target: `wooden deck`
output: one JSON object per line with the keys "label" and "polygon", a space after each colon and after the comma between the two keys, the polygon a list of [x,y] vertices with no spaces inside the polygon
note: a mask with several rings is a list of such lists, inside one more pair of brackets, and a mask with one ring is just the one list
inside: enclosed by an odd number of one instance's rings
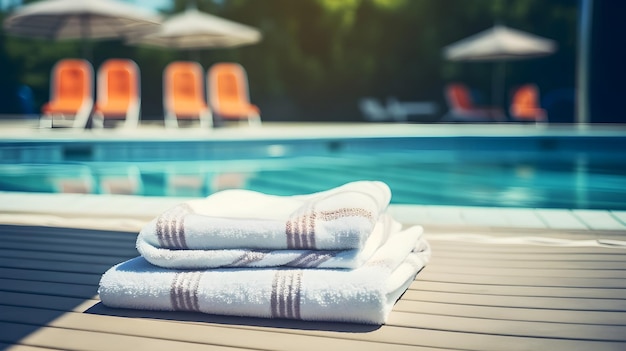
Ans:
{"label": "wooden deck", "polygon": [[[535,245],[482,244],[449,240],[437,240],[437,234],[432,234],[433,259],[395,306],[388,324],[380,327],[346,324],[227,317],[187,313],[170,313],[109,309],[98,301],[97,288],[101,274],[113,265],[136,255],[134,233],[33,226],[2,225],[0,231],[0,347],[18,350],[56,349],[77,350],[114,350],[127,349],[172,350],[221,349],[288,350],[419,350],[423,349],[506,350],[626,350],[626,250],[606,247],[559,247]],[[589,230],[589,238],[600,235]]]}

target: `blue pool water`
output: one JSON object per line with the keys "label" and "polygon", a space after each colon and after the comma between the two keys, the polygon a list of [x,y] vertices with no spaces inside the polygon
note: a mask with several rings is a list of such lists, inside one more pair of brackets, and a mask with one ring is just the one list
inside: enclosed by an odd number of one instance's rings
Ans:
{"label": "blue pool water", "polygon": [[190,142],[165,145],[161,142],[128,145],[87,143],[44,144],[39,152],[29,145],[29,153],[17,155],[26,145],[5,145],[2,150],[17,159],[0,164],[0,191],[116,193],[150,196],[205,196],[222,189],[243,188],[281,195],[288,195],[315,192],[356,180],[369,179],[381,180],[389,184],[393,193],[392,203],[406,204],[542,208],[566,208],[626,210],[626,164],[621,151],[623,141],[610,141],[563,139],[491,139],[486,143],[479,138],[453,139],[435,138],[418,142],[407,139],[364,140],[266,141],[227,143]]}

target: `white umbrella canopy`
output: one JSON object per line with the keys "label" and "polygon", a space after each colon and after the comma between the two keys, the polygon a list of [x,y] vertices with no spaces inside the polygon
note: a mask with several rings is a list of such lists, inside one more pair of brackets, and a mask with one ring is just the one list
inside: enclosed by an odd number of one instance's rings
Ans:
{"label": "white umbrella canopy", "polygon": [[17,36],[58,40],[65,39],[94,39],[121,38],[137,32],[142,32],[160,25],[161,17],[156,13],[131,4],[113,0],[44,0],[21,7],[8,17],[3,24],[6,31],[11,34]]}
{"label": "white umbrella canopy", "polygon": [[185,12],[174,15],[164,21],[159,30],[146,35],[132,38],[128,42],[135,44],[144,44],[179,49],[186,49],[190,50],[208,48],[230,48],[253,44],[259,42],[262,38],[260,31],[255,28],[205,13],[189,7]]}
{"label": "white umbrella canopy", "polygon": [[444,55],[446,59],[454,61],[495,61],[521,59],[544,56],[555,53],[557,45],[553,40],[548,39],[501,25],[497,25],[489,29],[457,42],[449,45],[444,48]]}
{"label": "white umbrella canopy", "polygon": [[500,62],[494,69],[492,79],[492,102],[502,106],[504,102],[505,61],[527,59],[550,55],[558,49],[555,41],[498,24],[489,29],[478,33],[447,46],[443,48],[444,57],[451,61]]}

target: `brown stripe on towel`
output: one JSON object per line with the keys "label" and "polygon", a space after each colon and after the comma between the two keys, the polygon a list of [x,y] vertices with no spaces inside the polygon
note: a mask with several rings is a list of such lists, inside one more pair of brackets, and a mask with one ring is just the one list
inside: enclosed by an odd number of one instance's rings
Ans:
{"label": "brown stripe on towel", "polygon": [[200,272],[194,272],[194,277],[192,281],[191,288],[190,293],[191,291],[191,305],[194,311],[199,311],[200,309],[199,304],[198,293],[198,289],[202,275],[202,273]]}
{"label": "brown stripe on towel", "polygon": [[180,272],[175,275],[170,290],[170,299],[173,310],[188,311],[199,311],[198,295],[198,289],[202,273],[200,272]]}
{"label": "brown stripe on towel", "polygon": [[169,248],[175,248],[177,247],[175,239],[176,230],[177,226],[177,219],[178,219],[177,215],[177,211],[174,211],[169,219],[167,234],[166,239],[168,249]]}
{"label": "brown stripe on towel", "polygon": [[185,230],[185,226],[184,224],[186,216],[194,212],[188,204],[182,204],[179,209],[177,220],[177,229],[175,233],[175,237],[177,242],[175,243],[176,247],[174,248],[183,249],[187,249],[188,247],[186,243]]}
{"label": "brown stripe on towel", "polygon": [[307,213],[305,213],[300,217],[299,224],[299,229],[300,245],[296,248],[299,249],[308,248],[309,245],[308,230],[307,222],[309,217]]}
{"label": "brown stripe on towel", "polygon": [[328,260],[336,256],[340,251],[331,250],[333,251],[309,251],[301,255],[297,258],[287,263],[286,266],[295,267],[307,268],[316,267]]}
{"label": "brown stripe on towel", "polygon": [[283,318],[300,319],[301,281],[302,270],[278,270],[275,275],[273,280],[270,305],[271,305],[271,318]]}
{"label": "brown stripe on towel", "polygon": [[316,249],[315,242],[316,244],[315,235],[315,220],[317,215],[313,207],[311,207],[297,216],[293,216],[287,220],[285,234],[286,232],[287,246],[288,249]]}
{"label": "brown stripe on towel", "polygon": [[286,223],[286,227],[285,231],[287,239],[287,249],[316,249],[315,229],[317,220],[326,221],[330,221],[347,217],[361,217],[367,219],[371,222],[375,221],[374,215],[369,211],[362,208],[342,208],[330,211],[315,211],[313,207],[308,212],[299,216],[288,219]]}
{"label": "brown stripe on towel", "polygon": [[178,249],[182,249],[181,240],[181,231],[184,236],[184,213],[182,213],[182,209],[179,209],[175,217],[172,222],[172,226],[173,226],[171,234],[172,240],[172,248]]}
{"label": "brown stripe on towel", "polygon": [[293,287],[291,290],[291,295],[293,296],[292,301],[292,307],[293,305],[292,314],[292,318],[301,319],[300,307],[301,305],[302,271],[297,271],[292,275],[292,279],[291,286]]}
{"label": "brown stripe on towel", "polygon": [[317,215],[316,211],[312,208],[309,219],[309,226],[308,231],[309,239],[310,243],[309,248],[314,249],[316,249],[315,227]]}
{"label": "brown stripe on towel", "polygon": [[346,217],[363,217],[371,221],[375,221],[373,214],[369,211],[362,208],[343,208],[335,210],[329,211],[324,211],[318,212],[319,219],[325,221],[330,221]]}
{"label": "brown stripe on towel", "polygon": [[160,247],[164,247],[171,248],[172,244],[171,236],[172,222],[175,218],[175,214],[178,207],[169,210],[160,215],[157,221],[157,236],[159,241]]}
{"label": "brown stripe on towel", "polygon": [[302,229],[301,227],[302,217],[293,217],[295,218],[288,219],[287,222],[285,234],[287,235],[287,249],[300,249],[302,246]]}
{"label": "brown stripe on towel", "polygon": [[166,245],[165,244],[164,237],[166,230],[167,226],[166,225],[166,220],[165,215],[167,214],[163,214],[158,217],[156,224],[156,234],[159,242],[159,246],[161,247],[165,247]]}
{"label": "brown stripe on towel", "polygon": [[272,283],[272,287],[270,297],[270,308],[271,316],[274,317],[278,315],[278,298],[279,280],[280,278],[277,272],[274,276]]}
{"label": "brown stripe on towel", "polygon": [[306,242],[306,226],[304,223],[306,220],[305,216],[298,216],[287,220],[285,234],[286,232],[287,246],[288,249],[302,249],[307,248],[305,244]]}
{"label": "brown stripe on towel", "polygon": [[179,273],[175,275],[170,288],[170,299],[171,305],[174,310],[181,310],[182,308],[179,302],[181,299],[179,285],[180,278],[182,273]]}
{"label": "brown stripe on towel", "polygon": [[291,249],[295,246],[294,237],[293,223],[291,219],[288,219],[286,223],[285,230],[287,244],[287,248]]}
{"label": "brown stripe on towel", "polygon": [[156,232],[160,247],[175,249],[188,249],[186,242],[184,221],[187,215],[194,212],[187,204],[182,204],[164,213],[158,217],[156,227]]}
{"label": "brown stripe on towel", "polygon": [[238,258],[230,264],[224,267],[244,267],[248,266],[254,262],[260,261],[267,256],[267,254],[272,250],[257,250],[251,251],[245,253]]}
{"label": "brown stripe on towel", "polygon": [[315,244],[315,240],[314,221],[316,217],[315,209],[312,204],[307,210],[303,216],[301,224],[302,224],[303,240],[303,244],[299,249],[316,249]]}

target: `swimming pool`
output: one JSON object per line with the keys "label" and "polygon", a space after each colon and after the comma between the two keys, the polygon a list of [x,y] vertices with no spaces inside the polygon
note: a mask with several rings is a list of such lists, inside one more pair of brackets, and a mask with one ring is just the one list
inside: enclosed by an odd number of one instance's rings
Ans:
{"label": "swimming pool", "polygon": [[626,196],[626,142],[622,136],[543,135],[537,136],[365,137],[349,138],[341,136],[302,138],[237,138],[229,140],[199,138],[184,140],[72,140],[2,141],[0,148],[3,160],[0,166],[0,191],[114,193],[154,196],[204,196],[222,189],[243,188],[281,195],[301,194],[322,190],[355,180],[374,179],[385,181],[393,191],[392,203],[433,205],[626,210]]}

